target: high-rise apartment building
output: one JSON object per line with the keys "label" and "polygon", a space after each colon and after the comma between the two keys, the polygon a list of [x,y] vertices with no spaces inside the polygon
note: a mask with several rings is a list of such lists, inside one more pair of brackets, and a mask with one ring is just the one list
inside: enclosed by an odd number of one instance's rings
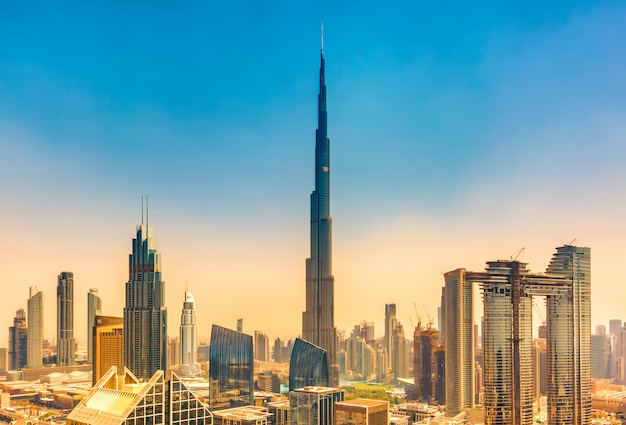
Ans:
{"label": "high-rise apartment building", "polygon": [[62,366],[73,366],[75,359],[75,348],[76,344],[73,333],[74,329],[74,322],[73,318],[74,314],[73,293],[74,284],[72,272],[61,272],[58,277],[57,292],[57,365]]}
{"label": "high-rise apartment building", "polygon": [[306,261],[306,310],[303,314],[302,338],[324,349],[328,354],[330,363],[333,369],[332,378],[334,384],[338,379],[338,370],[336,366],[336,348],[337,333],[334,323],[334,278],[332,274],[332,220],[330,214],[330,140],[327,134],[327,119],[325,71],[325,62],[322,45],[320,57],[321,63],[318,102],[318,127],[316,131],[315,166],[315,189],[311,195],[311,212],[310,257]]}
{"label": "high-rise apartment building", "polygon": [[123,373],[124,369],[124,319],[120,317],[101,316],[99,315],[94,318],[94,327],[92,328],[93,338],[93,351],[92,355],[93,361],[92,383],[94,384],[114,365],[119,373]]}
{"label": "high-rise apartment building", "polygon": [[255,331],[254,338],[254,351],[255,359],[261,361],[270,361],[269,354],[269,340],[268,336],[260,331]]}
{"label": "high-rise apartment building", "polygon": [[209,403],[211,410],[220,410],[228,408],[239,407],[253,404],[253,396],[254,378],[253,340],[252,336],[248,335],[215,325],[213,324],[211,334],[209,369],[210,386]]}
{"label": "high-rise apartment building", "polygon": [[27,335],[26,314],[23,309],[16,310],[16,315],[14,318],[13,326],[9,328],[8,364],[8,370],[15,370],[22,369],[27,363]]}
{"label": "high-rise apartment building", "polygon": [[524,262],[504,260],[488,262],[486,271],[481,273],[467,272],[466,281],[481,283],[484,302],[484,401],[486,425],[532,425],[533,380],[532,313],[532,301],[534,296],[546,297],[547,355],[547,401],[548,423],[571,425],[588,425],[591,421],[590,286],[590,249],[567,245],[558,248],[547,268],[546,273],[532,275]]}
{"label": "high-rise apartment building", "polygon": [[467,408],[473,407],[474,403],[475,376],[474,371],[473,294],[472,283],[466,280],[466,270],[461,268],[445,273],[444,277],[445,281],[444,294],[445,304],[444,308],[445,316],[445,386],[446,414],[453,417]]}
{"label": "high-rise apartment building", "polygon": [[151,378],[157,370],[167,370],[167,312],[164,300],[164,283],[161,279],[160,254],[157,250],[157,242],[153,235],[153,228],[147,224],[147,213],[146,222],[136,226],[136,237],[132,242],[132,252],[129,256],[129,279],[126,285],[126,305],[124,309],[124,335],[125,365],[137,378],[146,380]]}
{"label": "high-rise apartment building", "polygon": [[390,304],[385,304],[385,324],[384,343],[384,347],[387,353],[388,364],[386,366],[390,369],[392,364],[393,358],[393,337],[394,331],[397,325],[396,312],[396,306],[394,302]]}
{"label": "high-rise apartment building", "polygon": [[93,364],[93,328],[95,324],[95,317],[102,314],[102,301],[98,294],[98,289],[94,288],[90,288],[88,293],[87,304],[87,322],[88,330],[87,328],[88,340],[88,363]]}
{"label": "high-rise apartment building", "polygon": [[43,319],[44,315],[43,308],[43,293],[35,286],[29,287],[29,298],[27,304],[27,367],[43,367]]}
{"label": "high-rise apartment building", "polygon": [[180,371],[181,375],[194,375],[201,372],[200,366],[197,360],[197,331],[196,316],[195,301],[191,292],[185,290],[185,298],[181,315],[180,336]]}
{"label": "high-rise apartment building", "polygon": [[435,401],[437,381],[436,376],[436,361],[435,352],[439,344],[439,331],[431,327],[430,322],[425,329],[422,326],[420,321],[415,329],[413,345],[414,344],[413,356],[414,362],[413,369],[414,383],[418,400],[422,400],[428,402]]}

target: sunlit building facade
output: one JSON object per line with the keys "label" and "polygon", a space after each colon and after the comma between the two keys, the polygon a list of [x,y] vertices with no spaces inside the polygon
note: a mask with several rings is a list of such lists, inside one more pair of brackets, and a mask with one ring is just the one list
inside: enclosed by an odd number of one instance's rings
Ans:
{"label": "sunlit building facade", "polygon": [[209,373],[210,387],[209,406],[212,411],[250,405],[254,404],[253,340],[251,336],[213,324],[211,333]]}
{"label": "sunlit building facade", "polygon": [[389,403],[386,401],[357,398],[352,400],[335,402],[334,407],[334,425],[389,425]]}
{"label": "sunlit building facade", "polygon": [[92,330],[93,336],[93,356],[92,383],[95,384],[113,365],[121,374],[124,370],[124,331],[123,327],[124,321],[122,317],[114,317],[97,315],[94,319],[94,326]]}
{"label": "sunlit building facade", "polygon": [[445,285],[444,289],[445,335],[445,386],[446,414],[453,417],[467,408],[474,407],[474,349],[473,318],[473,290],[472,283],[467,281],[465,269],[460,268],[444,274]]}
{"label": "sunlit building facade", "polygon": [[27,304],[27,367],[34,368],[43,366],[43,334],[44,302],[43,293],[35,286],[29,288],[29,296]]}
{"label": "sunlit building facade", "polygon": [[90,391],[68,415],[66,421],[66,425],[212,425],[212,416],[210,411],[175,373],[158,371],[148,380],[141,380],[136,377],[127,369],[119,372],[115,367],[111,367],[93,387]]}
{"label": "sunlit building facade", "polygon": [[547,406],[548,424],[587,425],[591,423],[590,280],[590,249],[567,245],[558,248],[544,274],[531,274],[525,263],[510,260],[488,262],[485,272],[467,272],[467,281],[481,282],[484,304],[484,392],[485,424],[490,425],[531,425],[533,420],[533,410],[532,405],[534,393],[532,332],[532,302],[534,295],[546,298],[547,356]]}
{"label": "sunlit building facade", "polygon": [[334,425],[334,406],[336,402],[344,401],[344,393],[341,389],[325,387],[306,387],[298,389],[289,392],[290,410],[290,425]]}
{"label": "sunlit building facade", "polygon": [[324,349],[300,338],[296,338],[292,351],[290,360],[289,377],[289,391],[308,386],[313,386],[328,387],[330,384],[330,371],[327,353]]}

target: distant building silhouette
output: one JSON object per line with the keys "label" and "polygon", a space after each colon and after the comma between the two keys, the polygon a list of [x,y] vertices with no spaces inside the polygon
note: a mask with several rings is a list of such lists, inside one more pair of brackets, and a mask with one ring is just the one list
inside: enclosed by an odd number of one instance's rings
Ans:
{"label": "distant building silhouette", "polygon": [[8,370],[18,370],[23,368],[27,363],[27,334],[26,315],[23,309],[16,310],[16,315],[13,322],[13,326],[9,328],[8,364]]}
{"label": "distant building silhouette", "polygon": [[27,367],[39,367],[43,366],[43,330],[44,304],[43,293],[35,286],[29,287],[29,298],[27,304]]}
{"label": "distant building silhouette", "polygon": [[57,292],[57,366],[73,366],[75,362],[75,354],[76,342],[74,336],[74,305],[73,301],[74,295],[74,284],[72,272],[61,272],[58,277]]}
{"label": "distant building silhouette", "polygon": [[102,314],[102,301],[98,294],[98,288],[90,288],[88,294],[87,311],[88,343],[88,363],[93,364],[93,328],[95,324],[95,317]]}

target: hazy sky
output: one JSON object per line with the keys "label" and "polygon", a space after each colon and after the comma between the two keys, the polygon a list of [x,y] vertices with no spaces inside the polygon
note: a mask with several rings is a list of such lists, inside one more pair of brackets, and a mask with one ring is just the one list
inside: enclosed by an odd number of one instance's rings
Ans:
{"label": "hazy sky", "polygon": [[60,271],[75,272],[76,338],[85,344],[87,289],[98,287],[106,315],[122,315],[131,241],[141,217],[141,195],[150,195],[150,222],[160,243],[170,335],[177,335],[186,281],[196,298],[200,335],[209,336],[212,323],[232,328],[241,316],[246,333],[261,329],[271,337],[292,338],[300,332],[305,300],[305,260],[309,255],[309,195],[314,187],[314,152],[319,63],[320,23],[324,22],[327,71],[335,286],[335,322],[339,329],[349,329],[362,320],[374,321],[379,335],[383,332],[384,303],[396,302],[399,319],[408,329],[415,302],[422,317],[436,314],[444,272],[460,267],[482,271],[485,261],[506,258],[525,246],[521,259],[534,271],[544,271],[555,247],[572,241],[592,249],[592,325],[626,317],[626,292],[621,288],[626,254],[626,4],[620,1],[520,2],[352,2],[316,1],[110,2],[40,3],[0,2],[0,265],[1,279],[0,343],[5,343],[15,310],[26,307],[29,286],[36,285],[45,292],[46,336],[53,339],[56,325],[56,279]]}

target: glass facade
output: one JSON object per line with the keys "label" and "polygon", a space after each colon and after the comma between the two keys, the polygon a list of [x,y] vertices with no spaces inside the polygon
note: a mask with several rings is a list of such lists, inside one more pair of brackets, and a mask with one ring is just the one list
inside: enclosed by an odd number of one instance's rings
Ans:
{"label": "glass facade", "polygon": [[544,274],[531,274],[524,263],[513,261],[501,261],[489,262],[485,273],[466,272],[468,281],[481,282],[484,304],[484,391],[485,425],[532,425],[533,378],[532,337],[532,302],[534,296],[546,297],[547,377],[548,423],[567,425],[589,425],[591,420],[590,264],[590,249],[566,245],[558,248]]}
{"label": "glass facade", "polygon": [[296,338],[292,351],[290,362],[289,383],[289,390],[291,391],[308,386],[319,386],[328,387],[330,384],[330,378],[328,358],[326,351],[317,346],[299,338]]}
{"label": "glass facade", "polygon": [[457,415],[465,408],[473,407],[474,377],[473,307],[473,292],[472,283],[466,281],[466,269],[458,269],[444,274],[445,284],[445,342],[446,346],[445,363],[446,380],[445,387],[446,411],[449,416]]}
{"label": "glass facade", "polygon": [[253,337],[242,333],[215,325],[212,328],[209,352],[210,361],[209,365],[210,389],[209,405],[211,410],[219,410],[249,405],[253,405]]}
{"label": "glass facade", "polygon": [[289,392],[290,410],[290,425],[333,425],[334,421],[334,403],[344,400],[344,394],[343,390],[333,388],[321,387],[306,387]]}
{"label": "glass facade", "polygon": [[129,279],[126,285],[126,305],[124,309],[124,357],[126,367],[137,377],[144,380],[150,379],[157,370],[166,370],[167,366],[166,354],[167,350],[167,313],[164,303],[164,283],[161,279],[160,260],[160,255],[157,251],[156,240],[153,236],[153,229],[145,223],[136,227],[136,237],[132,243],[132,253],[129,257]]}
{"label": "glass facade", "polygon": [[73,295],[73,272],[61,272],[58,277],[57,294],[57,366],[73,366],[75,361],[75,346],[76,344],[73,333],[74,324],[73,317],[74,312]]}

